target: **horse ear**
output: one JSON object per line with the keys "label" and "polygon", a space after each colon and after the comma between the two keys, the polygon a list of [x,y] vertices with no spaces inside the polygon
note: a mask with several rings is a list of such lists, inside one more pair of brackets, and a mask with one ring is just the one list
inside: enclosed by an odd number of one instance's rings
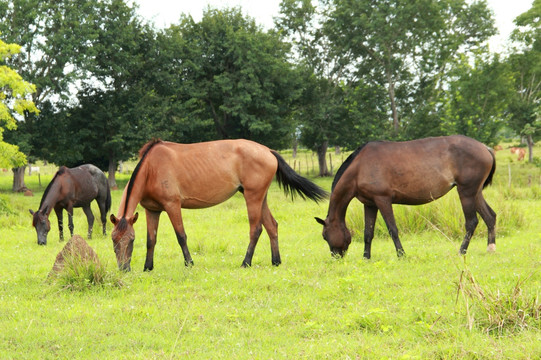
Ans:
{"label": "horse ear", "polygon": [[30,209],[29,210],[30,214],[33,216],[34,215],[34,211]]}
{"label": "horse ear", "polygon": [[323,219],[316,217],[315,216],[315,220],[320,224],[324,226],[325,226],[325,221]]}
{"label": "horse ear", "polygon": [[138,213],[137,211],[134,215],[134,216],[131,221],[132,225],[137,221],[138,217]]}
{"label": "horse ear", "polygon": [[116,215],[112,214],[110,216],[110,221],[115,225],[117,224],[118,220],[115,216]]}

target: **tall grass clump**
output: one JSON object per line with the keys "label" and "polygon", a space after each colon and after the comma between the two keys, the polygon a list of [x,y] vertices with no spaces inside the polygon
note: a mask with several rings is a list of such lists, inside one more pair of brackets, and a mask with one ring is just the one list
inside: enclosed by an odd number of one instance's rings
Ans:
{"label": "tall grass clump", "polygon": [[120,272],[114,272],[108,271],[105,265],[98,261],[89,261],[81,258],[80,254],[70,254],[65,256],[64,268],[56,273],[52,272],[50,276],[61,289],[75,291],[82,291],[99,288],[121,288],[124,284]]}
{"label": "tall grass clump", "polygon": [[[392,205],[398,229],[400,234],[416,234],[428,231],[437,231],[452,239],[462,239],[465,233],[465,222],[461,204],[457,192],[453,191],[445,196],[430,203],[416,206],[398,205]],[[526,215],[518,203],[506,200],[507,194],[496,189],[490,189],[484,197],[497,214],[496,233],[501,235],[523,228],[528,222]],[[364,206],[352,202],[349,208],[346,221],[354,235],[362,236],[364,229]],[[375,228],[375,236],[388,236],[388,230],[382,217],[379,212]],[[475,235],[480,236],[486,236],[487,232],[486,226],[478,214],[479,223]]]}
{"label": "tall grass clump", "polygon": [[541,326],[541,303],[538,293],[533,296],[524,293],[522,288],[527,281],[532,275],[523,280],[518,280],[514,287],[505,293],[500,291],[499,289],[494,291],[485,289],[477,282],[472,273],[467,267],[462,271],[459,279],[457,283],[457,295],[456,304],[462,299],[465,312],[467,326],[469,330],[476,328],[490,335],[501,336],[515,334],[531,327],[538,328]]}

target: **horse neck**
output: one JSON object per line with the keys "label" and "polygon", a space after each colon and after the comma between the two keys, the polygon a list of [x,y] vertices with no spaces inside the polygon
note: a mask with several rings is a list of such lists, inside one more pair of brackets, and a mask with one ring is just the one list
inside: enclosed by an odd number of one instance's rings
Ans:
{"label": "horse neck", "polygon": [[41,211],[45,208],[47,209],[46,214],[48,216],[59,201],[62,200],[60,195],[62,191],[62,184],[59,178],[56,178],[50,187],[42,200],[39,211]]}
{"label": "horse neck", "polygon": [[339,221],[345,223],[345,218],[348,206],[355,194],[350,190],[340,186],[338,186],[332,191],[329,203],[329,208],[327,217],[330,222]]}
{"label": "horse neck", "polygon": [[[118,216],[120,217],[132,216],[135,212],[137,206],[143,198],[143,193],[145,188],[146,178],[146,172],[147,168],[146,166],[142,166],[135,178],[131,178],[129,183],[125,187],[121,200],[119,208]],[[130,194],[128,195],[129,186],[132,181],[134,182]]]}

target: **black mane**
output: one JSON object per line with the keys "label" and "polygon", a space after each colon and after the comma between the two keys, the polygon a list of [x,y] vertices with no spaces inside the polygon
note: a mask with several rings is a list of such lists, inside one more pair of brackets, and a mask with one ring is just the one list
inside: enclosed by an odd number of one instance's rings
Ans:
{"label": "black mane", "polygon": [[67,169],[65,166],[62,166],[55,174],[53,178],[46,188],[41,199],[39,209],[41,209],[44,201],[46,198],[53,184],[58,176],[64,174]]}
{"label": "black mane", "polygon": [[331,193],[333,191],[336,185],[341,177],[352,162],[354,159],[359,153],[367,144],[368,143],[365,143],[357,148],[354,152],[349,155],[348,157],[342,164],[338,170],[333,181],[331,189]]}
{"label": "black mane", "polygon": [[127,210],[128,200],[132,192],[133,184],[140,169],[141,164],[149,152],[156,144],[163,143],[163,141],[159,139],[153,139],[142,147],[140,151],[140,160],[136,166],[128,184],[128,187],[125,200],[124,214],[123,218],[124,218]]}

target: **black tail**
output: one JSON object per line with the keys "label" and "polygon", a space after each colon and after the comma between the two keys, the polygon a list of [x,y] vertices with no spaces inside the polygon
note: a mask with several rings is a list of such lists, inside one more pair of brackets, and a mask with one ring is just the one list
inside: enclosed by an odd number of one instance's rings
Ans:
{"label": "black tail", "polygon": [[487,148],[491,154],[493,158],[493,163],[492,168],[483,186],[483,189],[492,183],[493,176],[495,172],[496,168],[496,161],[494,153],[492,149]]}
{"label": "black tail", "polygon": [[112,203],[110,187],[108,181],[107,182],[107,189],[106,204],[106,208],[105,210],[107,214],[111,208]]}
{"label": "black tail", "polygon": [[271,150],[271,153],[278,159],[278,168],[276,174],[277,181],[280,187],[285,191],[286,195],[290,195],[293,199],[297,193],[304,199],[308,198],[316,202],[329,197],[329,194],[324,190],[309,180],[297,174],[277,152]]}

